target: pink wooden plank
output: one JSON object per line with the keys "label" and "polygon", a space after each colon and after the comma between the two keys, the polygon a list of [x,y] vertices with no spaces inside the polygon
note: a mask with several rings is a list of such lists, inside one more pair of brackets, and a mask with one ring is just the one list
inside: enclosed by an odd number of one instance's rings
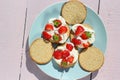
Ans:
{"label": "pink wooden plank", "polygon": [[119,57],[120,59],[119,55],[120,57],[119,49],[120,43],[119,45],[120,37],[118,37],[120,34],[120,27],[118,26],[120,22],[120,5],[119,7],[120,0],[113,1],[111,2],[108,0],[101,0],[100,15],[102,18],[103,22],[104,22],[107,33],[108,41],[107,48],[105,56],[105,62],[103,67],[102,68],[101,70],[100,68],[98,75],[92,80],[119,80],[120,78],[119,73],[120,75],[120,60]]}
{"label": "pink wooden plank", "polygon": [[98,9],[98,4],[99,0],[93,0],[95,1],[91,0],[79,0],[82,2],[87,6],[97,13]]}
{"label": "pink wooden plank", "polygon": [[21,50],[22,44],[23,31],[24,25],[24,15],[25,11],[26,3],[24,0],[1,0],[0,3],[0,79],[3,80],[17,80],[19,79],[20,67]]}
{"label": "pink wooden plank", "polygon": [[[38,80],[38,79],[42,80],[40,79],[45,80],[53,80],[53,79],[47,76],[39,70],[31,60],[29,56],[28,57],[28,53],[25,52],[26,48],[27,39],[29,34],[30,29],[33,22],[36,17],[41,11],[41,10],[45,9],[45,8],[53,3],[60,1],[58,0],[47,0],[43,1],[37,0],[28,0],[27,9],[27,24],[25,34],[25,41],[23,53],[23,60],[22,60],[23,62],[21,74],[21,80],[31,79],[34,80]],[[90,6],[96,13],[98,8],[97,4],[98,6],[98,0],[92,1],[94,0],[80,0],[83,2],[88,6]],[[88,80],[90,76],[88,76],[86,77],[80,80]],[[65,0],[60,0],[63,1],[67,1]]]}

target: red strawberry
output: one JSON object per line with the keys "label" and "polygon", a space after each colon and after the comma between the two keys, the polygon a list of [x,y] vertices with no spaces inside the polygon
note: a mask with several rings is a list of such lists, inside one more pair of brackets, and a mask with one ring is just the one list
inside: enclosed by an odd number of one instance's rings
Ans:
{"label": "red strawberry", "polygon": [[63,59],[69,56],[70,54],[68,50],[64,50],[63,52],[62,50],[62,57]]}
{"label": "red strawberry", "polygon": [[90,32],[86,31],[81,35],[81,37],[84,41],[85,40],[92,37],[91,36],[92,34]]}
{"label": "red strawberry", "polygon": [[54,58],[59,59],[63,58],[62,57],[62,51],[60,50],[56,50],[56,52],[55,50],[53,54]]}
{"label": "red strawberry", "polygon": [[65,58],[61,60],[63,61],[61,62],[67,62],[67,59]]}
{"label": "red strawberry", "polygon": [[62,22],[59,20],[57,19],[53,21],[55,27],[57,27],[61,26]]}
{"label": "red strawberry", "polygon": [[63,34],[67,32],[67,27],[65,26],[61,26],[58,30],[59,34]]}
{"label": "red strawberry", "polygon": [[72,41],[75,46],[78,45],[82,44],[81,43],[81,40],[74,38],[73,37]]}
{"label": "red strawberry", "polygon": [[81,34],[84,30],[85,29],[81,26],[78,26],[75,32],[76,37],[77,36]]}
{"label": "red strawberry", "polygon": [[87,34],[86,36],[85,31],[81,36],[82,39],[84,40],[88,39]]}
{"label": "red strawberry", "polygon": [[46,30],[51,31],[49,30],[53,30],[53,28],[52,24],[46,24],[45,29]]}
{"label": "red strawberry", "polygon": [[45,39],[49,40],[52,36],[45,31],[43,31],[42,34],[44,39]]}
{"label": "red strawberry", "polygon": [[69,63],[73,63],[74,58],[75,57],[71,56],[67,58],[67,60]]}
{"label": "red strawberry", "polygon": [[73,47],[73,45],[71,44],[66,44],[66,48],[70,51],[72,51]]}
{"label": "red strawberry", "polygon": [[88,41],[87,43],[83,43],[84,48],[88,48],[90,45],[90,43]]}

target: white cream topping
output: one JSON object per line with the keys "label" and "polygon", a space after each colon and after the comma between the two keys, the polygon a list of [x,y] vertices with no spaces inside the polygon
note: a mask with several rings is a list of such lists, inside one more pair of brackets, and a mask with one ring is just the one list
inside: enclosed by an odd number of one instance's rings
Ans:
{"label": "white cream topping", "polygon": [[49,20],[49,24],[50,23],[54,25],[53,21],[57,19],[59,19],[61,22],[63,27],[64,26],[66,25],[65,19],[61,16],[58,17],[60,18],[52,18]]}
{"label": "white cream topping", "polygon": [[67,34],[62,34],[64,35],[61,35],[62,40],[60,41],[59,42],[59,43],[63,43],[67,40],[68,36]]}
{"label": "white cream topping", "polygon": [[66,25],[65,19],[61,16],[59,16],[60,21],[61,19],[62,25],[62,26]]}
{"label": "white cream topping", "polygon": [[71,27],[73,28],[71,28],[74,33],[75,33],[75,32],[77,28],[77,26],[81,25],[80,24],[76,24]]}
{"label": "white cream topping", "polygon": [[[73,63],[75,63],[78,59],[78,54],[79,54],[77,50],[73,47],[72,51],[70,51],[70,55],[67,57],[72,56],[74,57]],[[66,45],[62,46],[60,46],[55,49],[56,50],[60,49],[61,50],[66,50]],[[57,64],[61,65],[61,63],[62,59],[58,59],[60,60],[54,58],[54,60],[55,60]],[[71,44],[74,46],[73,43],[68,43]],[[68,64],[69,66],[69,61]]]}
{"label": "white cream topping", "polygon": [[70,55],[74,57],[73,63],[75,63],[78,59],[78,52],[74,47],[73,49],[70,53]]}
{"label": "white cream topping", "polygon": [[[92,35],[90,36],[92,37],[86,40],[84,40],[79,36],[77,36],[77,39],[81,40],[81,44],[77,46],[81,47],[79,48],[84,48],[83,43],[87,44],[88,41],[90,44],[93,44],[95,40],[95,31],[84,26],[85,25],[80,24],[76,24],[72,26],[72,30],[75,34],[75,32],[78,26],[82,26],[83,27],[85,31],[89,31]],[[81,34],[82,34],[82,33],[81,32]]]}
{"label": "white cream topping", "polygon": [[[59,41],[59,43],[63,43],[67,40],[68,36],[66,32],[65,34],[60,34],[60,35],[62,39],[63,40]],[[54,26],[54,31],[49,31],[48,33],[52,36],[56,33],[57,34],[59,34],[58,29],[60,28],[55,28]],[[61,21],[62,25],[60,26],[66,26],[66,23],[63,17],[61,16],[60,15],[58,19]],[[53,21],[57,19],[58,18],[51,18],[49,21],[50,24],[54,25]],[[50,38],[52,39],[54,38]]]}
{"label": "white cream topping", "polygon": [[85,31],[87,31],[95,33],[94,30],[87,28],[83,25],[81,24],[76,24],[72,26],[72,30],[75,34],[75,32],[78,26],[82,26],[83,27]]}
{"label": "white cream topping", "polygon": [[54,31],[48,31],[48,35],[49,34],[53,36],[54,35]]}

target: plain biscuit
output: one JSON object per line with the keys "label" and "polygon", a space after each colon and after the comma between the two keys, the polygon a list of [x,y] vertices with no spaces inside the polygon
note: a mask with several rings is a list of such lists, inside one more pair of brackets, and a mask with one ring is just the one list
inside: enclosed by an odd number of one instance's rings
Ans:
{"label": "plain biscuit", "polygon": [[[52,58],[52,55],[54,51],[54,48],[53,48],[51,43],[50,42],[46,43],[42,38],[37,38],[39,39],[34,40],[30,47],[30,56],[36,63],[41,64],[45,64],[49,62]],[[46,49],[47,49],[47,50],[46,51]]]}
{"label": "plain biscuit", "polygon": [[82,51],[79,55],[79,60],[78,58],[79,62],[80,65],[84,70],[92,72],[97,70],[101,68],[104,62],[104,56],[102,52],[102,51],[97,48],[92,46],[93,47],[89,47],[88,49]]}
{"label": "plain biscuit", "polygon": [[74,0],[73,0],[66,2],[63,6],[61,12],[61,14],[68,24],[73,25],[74,24],[81,23],[85,20],[87,13],[86,6],[82,3],[80,1]]}

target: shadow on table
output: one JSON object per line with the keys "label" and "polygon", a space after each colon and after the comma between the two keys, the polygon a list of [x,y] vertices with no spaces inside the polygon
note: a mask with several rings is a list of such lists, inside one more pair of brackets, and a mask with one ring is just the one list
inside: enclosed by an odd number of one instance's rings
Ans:
{"label": "shadow on table", "polygon": [[[36,65],[32,60],[30,57],[29,52],[29,47],[28,40],[27,38],[26,45],[26,50],[25,48],[26,52],[25,51],[26,55],[26,66],[29,72],[35,75],[35,77],[39,78],[37,79],[40,80],[58,80],[56,79],[55,79],[47,75],[39,69]],[[96,77],[98,73],[98,71],[92,73],[92,77],[89,75],[81,79],[78,80],[91,80]],[[90,79],[91,77],[92,79]]]}

